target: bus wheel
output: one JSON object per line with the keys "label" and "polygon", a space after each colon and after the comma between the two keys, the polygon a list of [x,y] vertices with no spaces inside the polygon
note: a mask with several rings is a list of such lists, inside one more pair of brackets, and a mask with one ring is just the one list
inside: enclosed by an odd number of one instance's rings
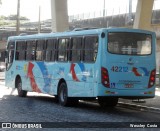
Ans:
{"label": "bus wheel", "polygon": [[18,79],[17,79],[16,83],[16,87],[18,92],[18,96],[22,97],[26,97],[27,93],[27,91],[23,90],[22,89],[22,83],[20,78]]}
{"label": "bus wheel", "polygon": [[60,84],[58,93],[58,97],[60,105],[65,106],[67,106],[69,102],[68,98],[68,94],[66,82],[65,84],[64,82]]}
{"label": "bus wheel", "polygon": [[60,105],[65,106],[74,106],[78,104],[78,99],[70,98],[68,96],[68,91],[66,83],[65,84],[64,82],[60,84],[58,94],[58,98]]}
{"label": "bus wheel", "polygon": [[108,97],[99,97],[98,100],[99,105],[103,108],[111,107],[115,107],[116,106],[118,102],[118,98]]}

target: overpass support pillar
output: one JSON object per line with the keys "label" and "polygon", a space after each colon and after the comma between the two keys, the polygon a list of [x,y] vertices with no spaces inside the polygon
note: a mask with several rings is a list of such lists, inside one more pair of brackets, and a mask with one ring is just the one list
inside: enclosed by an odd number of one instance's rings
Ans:
{"label": "overpass support pillar", "polygon": [[68,13],[67,0],[51,0],[51,7],[52,23],[52,32],[61,32],[65,31],[69,29],[68,17]]}
{"label": "overpass support pillar", "polygon": [[142,29],[151,30],[151,25],[152,11],[154,0],[138,0],[137,2],[137,6],[136,10],[135,19],[134,23],[133,28]]}

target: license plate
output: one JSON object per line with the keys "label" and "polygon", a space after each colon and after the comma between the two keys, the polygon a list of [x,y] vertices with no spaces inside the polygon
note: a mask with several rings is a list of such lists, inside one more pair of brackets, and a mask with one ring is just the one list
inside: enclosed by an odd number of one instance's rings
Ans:
{"label": "license plate", "polygon": [[135,86],[132,84],[124,84],[124,87],[127,88],[133,88]]}

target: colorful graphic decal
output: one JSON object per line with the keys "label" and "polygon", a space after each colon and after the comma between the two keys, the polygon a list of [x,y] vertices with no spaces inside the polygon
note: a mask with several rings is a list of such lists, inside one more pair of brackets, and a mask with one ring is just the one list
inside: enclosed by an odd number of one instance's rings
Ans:
{"label": "colorful graphic decal", "polygon": [[[75,70],[75,68],[76,64],[72,63],[70,68],[70,72],[72,75],[72,79],[75,81],[80,82],[80,81],[77,76]],[[86,72],[85,71],[85,67],[83,63],[78,63],[78,65],[80,68],[82,73]],[[86,77],[87,76],[83,75],[81,80],[84,81],[86,81]]]}
{"label": "colorful graphic decal", "polygon": [[24,72],[27,72],[28,66],[26,63],[23,68]]}
{"label": "colorful graphic decal", "polygon": [[28,69],[27,78],[28,76],[30,80],[30,84],[31,86],[33,91],[41,93],[40,89],[39,89],[37,84],[36,83],[35,79],[34,78],[33,71],[32,70],[34,66],[34,63],[33,65],[30,61],[28,64]]}
{"label": "colorful graphic decal", "polygon": [[[47,93],[51,92],[50,91],[51,79],[51,75],[48,74],[48,71],[44,63],[45,62],[37,62],[37,64],[40,69],[43,76],[44,81],[45,85],[44,84],[43,91],[45,91]],[[33,90],[33,91],[40,92],[41,92],[40,89],[39,89],[34,77],[33,73],[34,63],[33,65],[30,61],[28,64],[28,68],[27,77],[29,77],[31,86]],[[24,71],[26,71],[26,69],[27,65],[24,66]]]}
{"label": "colorful graphic decal", "polygon": [[62,75],[60,76],[64,77],[64,69],[65,71],[64,67],[59,67],[58,73],[56,74]]}
{"label": "colorful graphic decal", "polygon": [[149,76],[149,72],[150,73],[147,69],[148,68],[143,67],[140,67],[140,69],[142,69],[145,74],[144,76]]}
{"label": "colorful graphic decal", "polygon": [[44,63],[45,62],[37,62],[37,64],[39,67],[43,76],[45,85],[44,86],[43,90],[47,93],[51,92],[50,91],[51,79],[52,76],[50,75],[49,74],[47,69]]}
{"label": "colorful graphic decal", "polygon": [[72,75],[73,80],[78,82],[81,81],[77,78],[74,67],[75,67],[75,64],[72,63],[70,68],[70,72]]}
{"label": "colorful graphic decal", "polygon": [[[83,63],[78,63],[79,66],[82,72],[82,73],[85,72],[85,67]],[[82,80],[82,81],[86,81],[86,77],[87,76],[83,75]]]}
{"label": "colorful graphic decal", "polygon": [[[149,72],[145,67],[141,67],[139,68],[134,67],[133,66],[132,71],[135,75],[136,76],[149,76]],[[137,69],[141,69],[144,73],[145,74],[140,74],[140,71]]]}
{"label": "colorful graphic decal", "polygon": [[134,67],[133,66],[132,71],[135,75],[136,76],[141,76],[141,74],[136,70],[138,69]]}
{"label": "colorful graphic decal", "polygon": [[16,66],[16,70],[21,70],[24,69],[20,66]]}

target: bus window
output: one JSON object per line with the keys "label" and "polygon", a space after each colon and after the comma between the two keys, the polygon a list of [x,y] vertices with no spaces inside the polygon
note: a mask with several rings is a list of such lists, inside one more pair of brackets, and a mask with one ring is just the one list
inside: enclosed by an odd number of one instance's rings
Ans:
{"label": "bus window", "polygon": [[96,60],[98,48],[98,37],[96,36],[87,36],[89,37],[85,37],[84,46],[84,61],[87,62],[95,62]]}
{"label": "bus window", "polygon": [[9,50],[8,55],[8,63],[12,63],[13,62],[14,54],[14,50]]}
{"label": "bus window", "polygon": [[116,54],[133,55],[147,55],[151,54],[151,35],[149,35],[138,33],[120,32],[122,33],[109,33],[108,38],[108,51],[111,53]]}
{"label": "bus window", "polygon": [[62,61],[60,62],[64,61],[67,61],[68,59],[68,53],[69,43],[69,39],[59,39],[58,48],[58,61]]}
{"label": "bus window", "polygon": [[6,70],[8,70],[12,64],[13,62],[14,57],[15,45],[15,41],[9,41],[8,44],[7,49],[7,53],[6,66]]}
{"label": "bus window", "polygon": [[138,50],[137,48],[138,52],[137,50],[138,53],[143,55],[144,53],[144,55],[147,54],[151,54],[151,39],[152,38],[148,37],[145,39],[147,40],[137,41],[137,46]]}
{"label": "bus window", "polygon": [[8,63],[12,63],[13,61],[14,56],[15,42],[9,42],[8,47]]}
{"label": "bus window", "polygon": [[15,46],[15,42],[11,41],[8,43],[8,45],[7,49],[10,50],[14,50]]}
{"label": "bus window", "polygon": [[74,62],[76,62],[81,61],[81,57],[82,45],[82,38],[78,37],[80,38],[76,37],[78,38],[72,38],[71,49],[70,60]]}
{"label": "bus window", "polygon": [[44,60],[44,56],[45,52],[44,48],[45,46],[45,40],[39,40],[37,41],[36,54],[36,59],[37,61],[41,61]]}
{"label": "bus window", "polygon": [[56,47],[57,41],[56,39],[49,39],[47,40],[46,51],[46,61],[53,61],[57,60],[57,51]]}
{"label": "bus window", "polygon": [[27,41],[27,45],[26,56],[26,60],[35,60],[35,54],[36,42],[34,41]]}
{"label": "bus window", "polygon": [[16,43],[16,58],[14,59],[19,60],[25,60],[25,55],[26,45],[25,41],[19,41],[17,42]]}

